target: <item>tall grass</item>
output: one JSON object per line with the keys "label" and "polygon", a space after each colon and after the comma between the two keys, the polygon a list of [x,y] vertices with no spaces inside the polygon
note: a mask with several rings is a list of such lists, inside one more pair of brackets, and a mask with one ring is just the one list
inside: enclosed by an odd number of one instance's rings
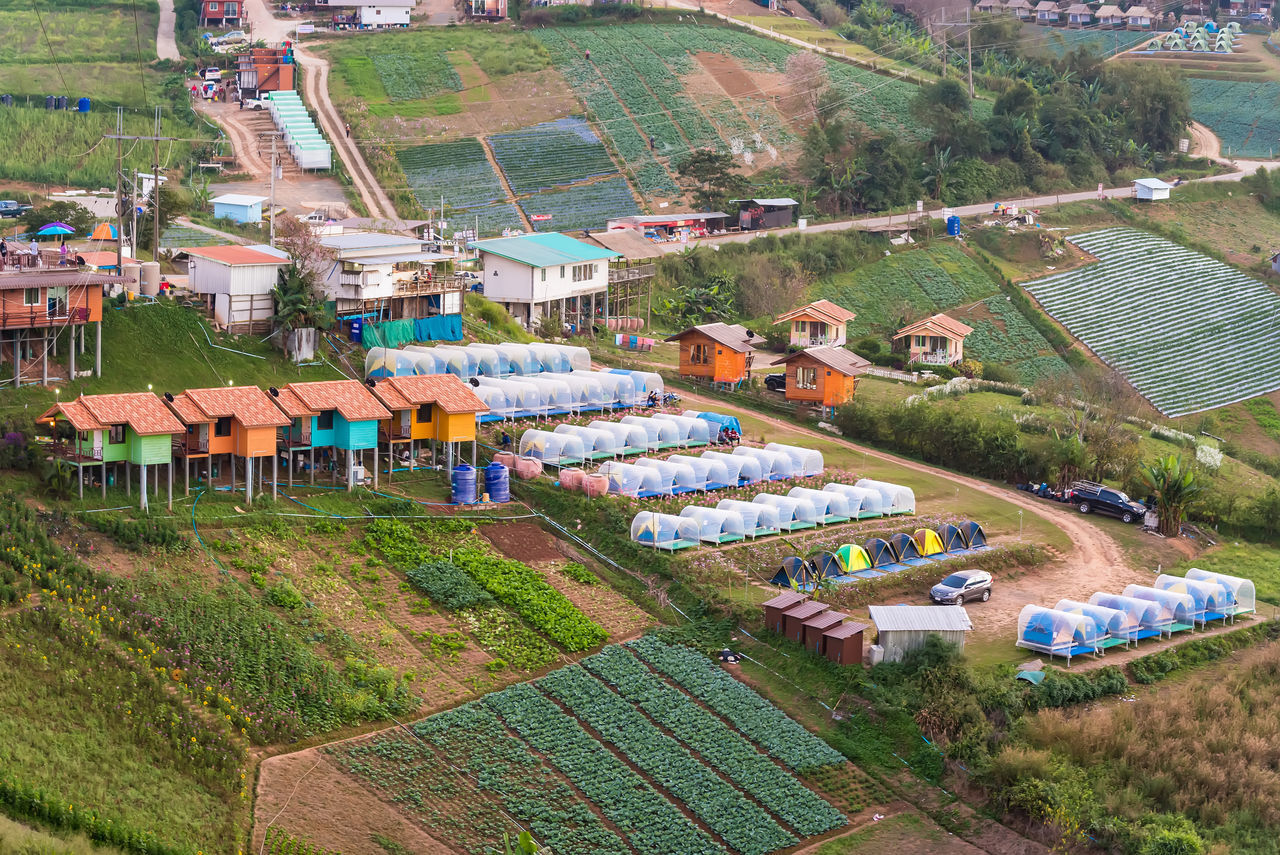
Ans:
{"label": "tall grass", "polygon": [[61,0],[55,5],[41,2],[37,16],[34,0],[3,0],[0,4],[0,64],[15,64],[50,61],[51,55],[62,63],[114,61],[148,63],[156,59],[155,42],[159,11],[156,0],[138,0],[136,4],[122,0],[104,0],[97,2],[82,0]]}

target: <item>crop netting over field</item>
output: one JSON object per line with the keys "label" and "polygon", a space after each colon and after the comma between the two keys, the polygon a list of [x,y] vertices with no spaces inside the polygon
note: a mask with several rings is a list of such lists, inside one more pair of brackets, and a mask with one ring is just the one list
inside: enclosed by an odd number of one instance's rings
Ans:
{"label": "crop netting over field", "polygon": [[551,215],[551,219],[532,221],[535,231],[559,231],[585,229],[602,229],[609,218],[640,213],[624,177],[618,176],[603,181],[576,185],[563,190],[535,195],[520,202],[522,209],[530,216]]}
{"label": "crop netting over field", "polygon": [[408,184],[423,209],[439,212],[442,196],[451,229],[474,228],[479,217],[481,235],[495,234],[506,228],[519,228],[522,222],[514,207],[508,203],[498,177],[485,155],[482,144],[473,137],[452,142],[427,144],[403,149],[396,153]]}
{"label": "crop netting over field", "polygon": [[1097,264],[1027,283],[1025,287],[1048,312],[1108,364],[1119,370],[1142,395],[1166,416],[1174,417],[1216,408],[1280,389],[1280,352],[1272,345],[1280,339],[1280,297],[1260,282],[1220,262],[1156,236],[1135,229],[1115,228],[1075,236],[1070,241],[1101,260]]}
{"label": "crop netting over field", "polygon": [[1187,82],[1191,95],[1191,111],[1193,119],[1209,127],[1220,140],[1223,153],[1257,157],[1273,157],[1280,142],[1280,83],[1269,81],[1249,82],[1188,77]]}
{"label": "crop netting over field", "polygon": [[569,185],[590,178],[615,174],[617,169],[603,144],[585,121],[578,117],[570,117],[508,133],[489,135],[488,140],[499,165],[516,195],[530,193]]}
{"label": "crop netting over field", "polygon": [[844,765],[844,757],[700,653],[648,637],[612,647],[531,683],[520,684],[412,725],[412,735],[399,730],[327,748],[342,768],[378,790],[428,832],[473,854],[492,850],[513,827],[504,812],[529,828],[539,843],[560,855],[671,855],[765,854],[846,825],[847,817],[803,784],[795,774]]}

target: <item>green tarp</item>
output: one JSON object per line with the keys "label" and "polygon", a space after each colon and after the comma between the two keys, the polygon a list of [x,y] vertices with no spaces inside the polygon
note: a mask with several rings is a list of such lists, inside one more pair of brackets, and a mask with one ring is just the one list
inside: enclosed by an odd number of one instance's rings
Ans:
{"label": "green tarp", "polygon": [[363,325],[361,333],[361,344],[367,348],[377,347],[398,348],[406,344],[414,342],[447,341],[462,341],[462,322],[461,315],[440,315],[427,318],[395,320],[378,324],[367,323]]}

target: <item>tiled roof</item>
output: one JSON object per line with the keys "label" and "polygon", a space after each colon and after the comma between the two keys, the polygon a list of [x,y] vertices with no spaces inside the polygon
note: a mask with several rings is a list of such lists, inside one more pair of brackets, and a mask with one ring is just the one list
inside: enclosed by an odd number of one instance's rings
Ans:
{"label": "tiled roof", "polygon": [[372,389],[373,394],[388,410],[397,411],[415,408],[417,405],[404,396],[390,380],[396,378],[388,378],[376,382]]}
{"label": "tiled roof", "polygon": [[200,410],[213,419],[231,416],[245,428],[281,427],[290,424],[290,420],[275,406],[267,393],[255,386],[230,386],[189,390],[185,393]]}
{"label": "tiled roof", "polygon": [[207,415],[183,392],[173,396],[173,400],[167,402],[169,407],[184,424],[189,425],[211,422],[213,418]]}
{"label": "tiled roof", "polygon": [[318,415],[317,411],[307,406],[292,389],[287,387],[276,389],[273,398],[278,407],[290,418],[308,417]]}
{"label": "tiled roof", "polygon": [[231,266],[256,265],[282,265],[288,263],[288,259],[280,257],[247,247],[235,245],[212,246],[183,248],[181,251],[189,255],[208,259]]}
{"label": "tiled roof", "polygon": [[938,314],[909,325],[899,330],[894,337],[895,340],[925,330],[941,333],[948,336],[961,339],[973,332],[972,328],[944,314]]}
{"label": "tiled roof", "polygon": [[871,363],[861,356],[846,348],[837,346],[822,346],[807,349],[793,353],[787,354],[776,360],[771,364],[784,364],[802,356],[807,356],[835,371],[848,376],[864,373]]}
{"label": "tiled roof", "polygon": [[469,385],[453,374],[443,375],[422,375],[391,378],[383,383],[390,382],[405,399],[415,406],[424,403],[431,403],[450,413],[480,413],[489,411],[487,405],[474,393]]}
{"label": "tiled roof", "polygon": [[337,380],[294,383],[286,387],[294,392],[302,403],[316,412],[334,409],[348,422],[384,419],[390,418],[390,413],[380,404],[366,385],[357,380]]}
{"label": "tiled roof", "polygon": [[826,299],[821,299],[797,308],[778,317],[774,323],[782,323],[797,317],[807,316],[814,316],[833,323],[842,323],[850,321],[856,318],[856,314]]}
{"label": "tiled roof", "polygon": [[82,396],[77,400],[102,425],[128,424],[131,429],[140,436],[180,433],[184,432],[184,426],[173,415],[158,396],[149,392],[128,393]]}
{"label": "tiled roof", "polygon": [[737,352],[748,352],[754,350],[754,344],[753,337],[748,330],[740,325],[730,325],[722,323],[714,323],[695,326],[665,339],[667,341],[677,341],[694,332],[698,332],[727,347]]}
{"label": "tiled roof", "polygon": [[132,277],[127,278],[113,275],[80,271],[74,268],[59,268],[52,270],[6,273],[0,274],[0,290],[16,290],[37,287],[53,287],[66,286],[70,288],[81,286],[118,284],[135,281]]}
{"label": "tiled roof", "polygon": [[75,430],[82,431],[102,430],[106,427],[97,420],[79,400],[57,403],[40,417],[39,421],[53,420],[59,414],[65,417]]}

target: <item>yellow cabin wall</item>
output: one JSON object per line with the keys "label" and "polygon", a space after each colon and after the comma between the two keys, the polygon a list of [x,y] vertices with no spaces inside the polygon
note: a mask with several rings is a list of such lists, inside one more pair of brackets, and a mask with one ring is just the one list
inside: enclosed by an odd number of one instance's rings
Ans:
{"label": "yellow cabin wall", "polygon": [[476,437],[476,414],[471,412],[461,413],[447,413],[436,407],[435,414],[437,422],[435,439],[442,441],[450,442],[467,441],[474,441]]}

